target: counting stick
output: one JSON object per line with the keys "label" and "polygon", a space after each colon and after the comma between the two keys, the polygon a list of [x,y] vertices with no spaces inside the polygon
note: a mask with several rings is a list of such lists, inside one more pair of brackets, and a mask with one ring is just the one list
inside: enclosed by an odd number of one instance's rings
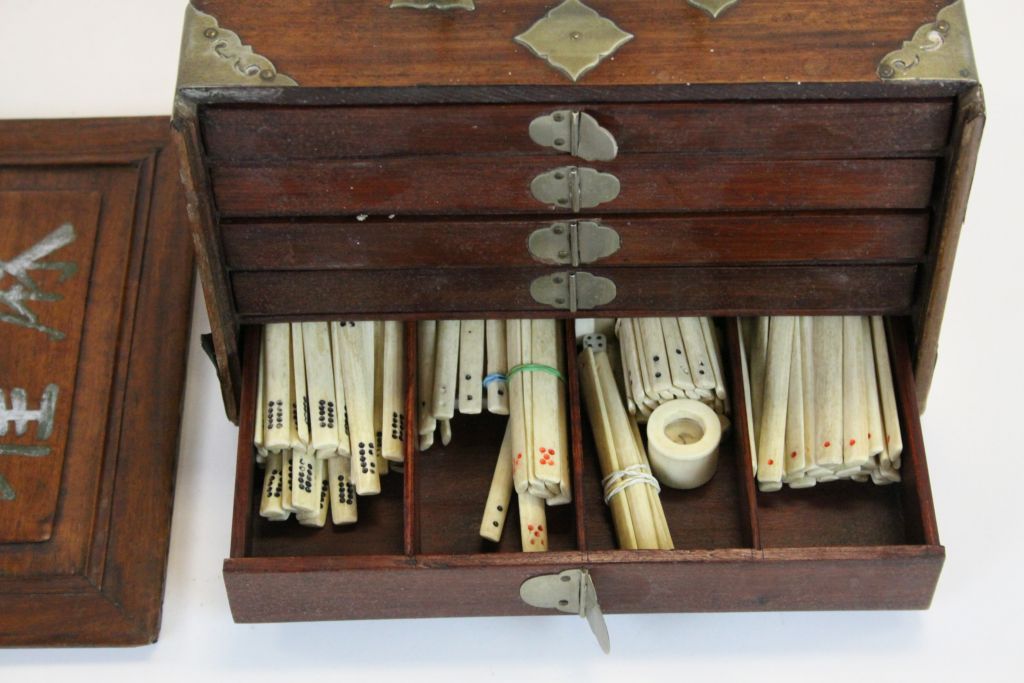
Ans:
{"label": "counting stick", "polygon": [[816,406],[815,394],[816,386],[814,355],[814,318],[807,316],[799,317],[800,348],[802,369],[801,373],[803,401],[804,439],[804,449],[807,476],[816,478],[832,471],[817,465]]}
{"label": "counting stick", "polygon": [[518,500],[522,548],[524,552],[535,552],[546,551],[548,547],[548,533],[546,527],[546,515],[545,506],[542,500],[526,493],[518,495]]}
{"label": "counting stick", "polygon": [[[644,484],[636,486],[647,493],[648,501],[655,523],[655,530],[658,541],[658,549],[665,550],[674,550],[674,545],[660,498],[659,493],[653,486]],[[637,451],[647,471],[650,472],[650,462],[643,445],[642,438],[636,422],[631,419],[629,422]]]}
{"label": "counting stick", "polygon": [[350,480],[351,463],[349,458],[340,456],[326,461],[330,487],[330,503],[332,519],[334,525],[354,524],[357,520],[357,502],[354,484]]}
{"label": "counting stick", "polygon": [[347,403],[349,413],[350,443],[352,466],[351,477],[355,484],[358,495],[374,495],[380,493],[380,484],[375,443],[373,408],[374,395],[373,384],[375,359],[372,323],[350,321],[343,324],[340,333],[342,345],[342,361]]}
{"label": "counting stick", "polygon": [[382,421],[384,425],[381,453],[386,460],[396,462],[404,462],[404,446],[406,430],[405,399],[404,334],[402,322],[389,321],[384,323],[383,392]]}
{"label": "counting stick", "polygon": [[705,342],[703,330],[699,318],[683,317],[678,320],[691,371],[691,377],[699,390],[715,390],[716,383],[711,365],[708,348]]}
{"label": "counting stick", "polygon": [[[522,460],[525,467],[527,490],[535,495],[546,492],[546,488],[536,479],[535,460],[532,456],[535,442],[534,433],[534,397],[532,373],[519,372],[517,376],[521,376],[522,380],[519,386],[522,392],[523,412],[523,428],[525,449],[521,452],[525,455]],[[528,319],[519,320],[520,332],[521,358],[521,364],[533,363],[533,346],[532,321]]]}
{"label": "counting stick", "polygon": [[[609,408],[600,387],[600,378],[596,365],[596,355],[594,350],[590,345],[585,345],[577,360],[580,370],[580,380],[588,415],[596,446],[602,475],[606,476],[622,470],[612,436],[612,429],[609,419]],[[626,498],[620,494],[611,498],[608,502],[620,549],[637,550],[637,541],[630,512]],[[598,340],[594,342],[600,348],[603,342]]]}
{"label": "counting stick", "polygon": [[284,484],[283,480],[282,457],[281,452],[268,453],[262,491],[259,515],[271,521],[282,521],[287,519],[291,514],[282,507],[282,500]]}
{"label": "counting stick", "polygon": [[340,334],[341,330],[341,323],[333,322],[329,325],[331,340],[332,364],[335,392],[335,400],[339,422],[338,426],[339,442],[336,454],[348,458],[351,454],[350,447],[350,438],[347,407],[346,403],[342,370],[342,354]]}
{"label": "counting stick", "polygon": [[265,395],[263,400],[266,404],[264,445],[270,451],[279,452],[290,448],[292,440],[292,421],[288,414],[294,401],[292,394],[292,384],[290,330],[289,324],[271,324],[265,326],[263,335]]}
{"label": "counting stick", "polygon": [[768,342],[771,318],[766,316],[755,319],[753,335],[750,341],[750,375],[752,412],[755,432],[759,436],[762,426],[762,417],[764,401],[764,387],[767,358]]}
{"label": "counting stick", "polygon": [[[507,352],[507,346],[504,321],[496,320],[488,320],[485,325],[486,339],[486,372],[488,376],[506,375],[508,369]],[[487,408],[489,413],[501,415],[509,415],[509,408],[507,390],[507,382],[503,380],[493,380],[486,386]]]}
{"label": "counting stick", "polygon": [[485,329],[483,320],[470,320],[461,322],[459,349],[458,384],[458,411],[463,414],[481,414],[483,407],[483,390],[482,386],[484,366]]}
{"label": "counting stick", "polygon": [[[725,379],[720,362],[721,354],[720,346],[715,328],[710,318],[701,316],[700,321],[705,341],[709,354],[712,372],[715,380],[715,394],[718,399],[724,402],[728,400],[725,385]],[[724,412],[729,413],[727,404]]]}
{"label": "counting stick", "polygon": [[340,440],[339,420],[337,411],[333,364],[329,327],[327,323],[302,323],[302,331],[308,396],[311,409],[310,447],[319,459],[336,456]]}
{"label": "counting stick", "polygon": [[762,419],[758,442],[758,465],[757,480],[761,491],[777,491],[782,487],[783,463],[785,457],[786,421],[795,319],[789,316],[772,317],[769,329],[767,356],[765,368],[765,383]]}
{"label": "counting stick", "polygon": [[637,319],[642,340],[641,344],[645,354],[645,360],[650,378],[647,394],[651,399],[657,402],[674,398],[672,383],[664,337],[660,320],[656,318],[639,318]]}
{"label": "counting stick", "polygon": [[676,318],[660,318],[666,352],[668,356],[668,362],[672,384],[676,390],[675,395],[681,398],[696,390],[696,386],[693,381],[682,335]]}
{"label": "counting stick", "polygon": [[282,487],[281,505],[283,510],[290,513],[298,511],[293,504],[294,474],[295,470],[291,450],[287,450],[279,453],[282,458],[283,488]]}
{"label": "counting stick", "polygon": [[752,394],[747,355],[747,345],[744,338],[745,336],[744,325],[741,319],[737,318],[736,324],[740,342],[740,354],[741,372],[743,383],[744,398],[747,422],[748,444],[751,456],[752,466],[752,472],[756,475],[758,461],[756,443],[756,438],[752,406]]}
{"label": "counting stick", "polygon": [[[599,381],[598,386],[603,396],[604,404],[608,409],[608,421],[611,428],[612,441],[622,471],[644,465],[644,459],[638,450],[629,424],[630,420],[622,406],[612,372],[605,353],[595,354],[595,364]],[[638,549],[659,549],[655,518],[648,492],[644,490],[648,485],[642,484],[627,487],[615,497],[622,496],[626,497],[636,536],[636,541]]]}
{"label": "counting stick", "polygon": [[[521,372],[512,376],[509,380],[509,407],[510,411],[509,428],[511,432],[513,460],[512,466],[514,487],[517,493],[523,494],[527,491],[529,484],[527,464],[531,460],[524,455],[529,453],[530,449],[527,437],[523,382],[524,384],[525,374]],[[523,364],[521,327],[519,320],[509,320],[506,324],[507,356],[510,368]]]}
{"label": "counting stick", "polygon": [[451,443],[453,436],[451,424],[451,420],[445,419],[439,419],[439,428],[442,446],[447,446]]}
{"label": "counting stick", "polygon": [[[562,474],[561,461],[566,455],[560,443],[561,431],[558,424],[559,400],[562,390],[559,379],[546,372],[529,372],[524,381],[532,383],[533,405],[533,444],[532,455],[535,480],[543,486],[534,492],[531,481],[531,492],[543,498],[548,498],[561,492]],[[558,358],[556,320],[533,320],[532,325],[532,360],[535,364],[557,370]]]}
{"label": "counting stick", "polygon": [[300,449],[304,451],[309,448],[310,436],[310,424],[309,403],[305,363],[304,342],[301,323],[291,323],[291,337],[293,388],[292,416],[295,430],[292,436],[291,446],[293,450]]}
{"label": "counting stick", "polygon": [[874,458],[881,455],[884,450],[884,430],[877,378],[875,359],[872,341],[871,324],[868,316],[860,319],[862,332],[861,341],[861,348],[866,380],[866,395],[868,419],[868,433],[869,457]]}
{"label": "counting stick", "polygon": [[876,368],[882,414],[885,431],[885,440],[886,450],[893,467],[899,470],[903,448],[903,442],[896,401],[892,371],[883,320],[877,316],[871,319],[874,352],[876,360]]}
{"label": "counting stick", "polygon": [[803,479],[808,468],[806,460],[804,413],[803,378],[803,368],[800,325],[798,318],[794,327],[794,338],[792,346],[792,357],[790,366],[789,385],[785,438],[785,474],[783,480],[787,483]]}
{"label": "counting stick", "polygon": [[320,486],[315,476],[316,472],[316,463],[321,461],[316,458],[314,453],[307,452],[303,447],[292,449],[292,483],[292,506],[299,515],[316,511],[319,503]]}
{"label": "counting stick", "polygon": [[868,421],[866,379],[862,346],[863,333],[860,318],[846,315],[843,319],[843,447],[843,472],[856,468],[860,468],[868,462]]}
{"label": "counting stick", "polygon": [[512,447],[510,429],[506,427],[502,443],[492,479],[479,532],[482,537],[495,542],[499,542],[502,534],[513,489],[512,474]]}
{"label": "counting stick", "polygon": [[374,345],[374,374],[373,397],[373,414],[377,464],[380,474],[385,476],[388,472],[387,462],[382,456],[383,432],[384,421],[383,416],[384,386],[384,323],[376,320],[373,324]]}
{"label": "counting stick", "polygon": [[843,467],[842,445],[843,423],[843,322],[841,317],[829,316],[814,319],[813,342],[814,346],[815,392],[815,421],[816,437],[815,441],[816,465],[834,471]]}
{"label": "counting stick", "polygon": [[328,467],[324,459],[317,459],[314,474],[314,487],[319,493],[319,504],[315,511],[308,514],[301,514],[297,516],[299,523],[304,526],[323,528],[325,526],[330,506],[329,494]]}
{"label": "counting stick", "polygon": [[[436,333],[437,324],[435,320],[419,321],[417,333],[417,349],[418,367],[417,378],[419,418],[418,431],[419,435],[431,435],[428,442],[433,443],[433,434],[437,427],[436,419],[433,415],[431,406],[433,394]],[[427,450],[428,446],[424,448],[422,439],[420,450]]]}
{"label": "counting stick", "polygon": [[627,393],[630,397],[633,408],[632,412],[641,413],[646,397],[643,387],[643,378],[631,319],[618,319],[616,326],[616,334],[619,341],[621,352],[625,384],[628,389]]}
{"label": "counting stick", "polygon": [[[557,408],[558,439],[557,452],[562,455],[557,458],[560,466],[560,480],[557,492],[545,502],[550,506],[554,506],[572,503],[572,490],[571,459],[567,413],[566,387],[561,381],[557,385],[558,391],[556,408]],[[562,351],[565,347],[565,341],[561,326],[556,326],[556,352],[557,368],[563,378],[567,378],[567,361]]]}
{"label": "counting stick", "polygon": [[293,385],[293,398],[292,413],[294,428],[292,443],[292,506],[297,513],[311,512],[316,509],[319,492],[313,480],[316,457],[310,450],[310,425],[309,402],[304,349],[304,338],[301,323],[291,323],[291,334]]}
{"label": "counting stick", "polygon": [[432,415],[439,420],[451,419],[455,416],[456,394],[458,379],[459,345],[461,325],[459,321],[438,321],[435,357],[433,393],[431,408]]}
{"label": "counting stick", "polygon": [[267,458],[268,452],[264,445],[266,424],[265,419],[266,408],[264,404],[265,365],[265,348],[262,344],[260,350],[257,389],[256,411],[254,421],[253,444],[256,451],[256,460],[258,465],[264,465]]}

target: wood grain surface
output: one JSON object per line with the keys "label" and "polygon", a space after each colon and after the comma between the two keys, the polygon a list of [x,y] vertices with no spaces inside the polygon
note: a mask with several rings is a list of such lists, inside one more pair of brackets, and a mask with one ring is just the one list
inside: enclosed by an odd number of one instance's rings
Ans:
{"label": "wood grain surface", "polygon": [[[184,222],[184,205],[178,178],[178,159],[171,149],[167,119],[0,122],[0,193],[41,193],[54,199],[40,217],[50,220],[68,192],[97,198],[100,210],[91,265],[64,283],[88,290],[77,360],[77,372],[57,408],[71,417],[52,532],[47,541],[0,544],[0,646],[85,646],[136,645],[154,642],[159,631],[168,546],[191,306],[193,256]],[[19,381],[4,366],[4,383]],[[49,311],[33,304],[43,322]],[[0,458],[0,472],[5,471],[7,455]],[[65,257],[58,251],[50,260]]]}

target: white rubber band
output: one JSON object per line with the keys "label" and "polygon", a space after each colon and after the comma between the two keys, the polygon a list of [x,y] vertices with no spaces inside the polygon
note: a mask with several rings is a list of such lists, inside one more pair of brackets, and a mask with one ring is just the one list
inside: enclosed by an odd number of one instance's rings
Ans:
{"label": "white rubber band", "polygon": [[637,464],[611,473],[602,479],[602,484],[604,491],[604,501],[606,505],[617,495],[634,485],[647,484],[653,487],[660,494],[661,488],[656,478],[652,475],[648,466],[643,464]]}

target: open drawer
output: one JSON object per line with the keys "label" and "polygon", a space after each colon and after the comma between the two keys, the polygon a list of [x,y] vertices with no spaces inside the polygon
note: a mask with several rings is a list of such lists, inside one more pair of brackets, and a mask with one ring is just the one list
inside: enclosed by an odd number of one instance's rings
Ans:
{"label": "open drawer", "polygon": [[[662,499],[676,551],[623,551],[616,548],[610,516],[603,502],[596,454],[580,399],[573,321],[566,321],[568,408],[574,491],[573,505],[549,508],[549,553],[519,553],[517,534],[507,532],[499,545],[478,537],[479,523],[506,419],[489,415],[460,417],[452,444],[421,454],[407,441],[404,473],[386,476],[380,496],[360,499],[360,522],[352,527],[311,529],[289,522],[269,522],[258,516],[260,485],[252,446],[260,338],[257,327],[245,329],[242,402],[231,554],[223,569],[234,620],[242,622],[542,614],[520,598],[520,586],[528,579],[569,569],[588,569],[605,613],[833,609],[924,609],[930,603],[944,559],[944,550],[939,544],[912,373],[908,320],[891,319],[889,345],[905,444],[901,484],[889,487],[837,482],[811,490],[759,494],[755,491],[746,430],[738,335],[731,320],[720,321],[725,333],[722,359],[734,405],[734,427],[722,443],[717,474],[705,487],[691,491],[663,490]],[[415,425],[416,324],[406,327],[407,416]]]}

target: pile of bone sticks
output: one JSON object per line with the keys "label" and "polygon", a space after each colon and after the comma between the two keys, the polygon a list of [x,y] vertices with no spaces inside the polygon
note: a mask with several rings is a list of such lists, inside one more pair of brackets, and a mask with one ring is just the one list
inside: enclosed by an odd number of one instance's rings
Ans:
{"label": "pile of bone sticks", "polygon": [[748,400],[748,423],[756,480],[761,491],[779,491],[783,485],[804,489],[823,482],[845,479],[882,485],[900,481],[899,471],[903,446],[884,324],[880,317],[763,317],[740,322],[743,370]]}
{"label": "pile of bone sticks", "polygon": [[254,440],[258,460],[265,468],[259,515],[273,521],[286,521],[293,513],[302,525],[324,527],[329,510],[335,526],[357,522],[357,496],[377,495],[381,490],[381,476],[404,461],[404,442],[406,433],[403,328],[399,322],[331,322],[270,324],[263,327]]}
{"label": "pile of bone sticks", "polygon": [[423,321],[418,324],[418,428],[421,452],[434,445],[437,430],[444,446],[452,439],[451,421],[456,412],[469,415],[487,412],[509,416],[482,519],[479,535],[494,542],[500,541],[513,492],[517,498],[522,549],[528,553],[549,549],[545,506],[565,505],[572,500],[562,328],[553,320],[463,321]]}
{"label": "pile of bone sticks", "polygon": [[710,406],[721,416],[729,413],[718,338],[712,321],[705,317],[621,318],[616,321],[615,332],[619,343],[627,409],[640,422],[644,424],[658,405],[676,399],[687,398],[700,401]]}
{"label": "pile of bone sticks", "polygon": [[603,478],[604,500],[610,509],[619,547],[626,550],[647,549],[670,550],[674,547],[660,497],[660,485],[652,473],[636,419],[628,414],[619,385],[613,373],[607,341],[603,335],[595,334],[586,336],[578,360],[581,386]]}

